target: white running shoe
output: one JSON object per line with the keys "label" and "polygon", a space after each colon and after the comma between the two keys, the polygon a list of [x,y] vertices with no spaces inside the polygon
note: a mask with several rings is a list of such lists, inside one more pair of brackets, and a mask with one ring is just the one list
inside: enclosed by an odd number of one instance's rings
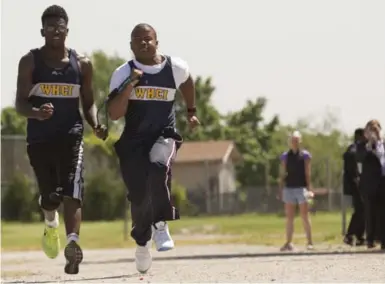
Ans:
{"label": "white running shoe", "polygon": [[151,268],[152,262],[152,256],[150,250],[152,245],[152,241],[150,239],[145,246],[137,246],[136,252],[135,253],[135,257],[136,267],[138,271],[139,272],[144,274],[145,273]]}
{"label": "white running shoe", "polygon": [[160,221],[152,226],[153,234],[152,239],[154,240],[156,247],[157,251],[161,252],[162,251],[166,251],[170,250],[174,248],[174,242],[171,237],[168,227],[167,223],[163,221]]}

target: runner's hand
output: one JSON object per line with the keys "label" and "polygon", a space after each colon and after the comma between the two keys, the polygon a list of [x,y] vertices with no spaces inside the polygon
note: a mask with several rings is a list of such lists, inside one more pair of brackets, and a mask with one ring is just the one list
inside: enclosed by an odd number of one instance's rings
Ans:
{"label": "runner's hand", "polygon": [[131,85],[134,86],[138,83],[143,74],[143,71],[139,70],[140,69],[133,68],[131,71],[130,77],[131,81]]}
{"label": "runner's hand", "polygon": [[51,103],[47,103],[42,105],[41,105],[36,114],[37,114],[37,119],[42,121],[48,119],[53,115],[54,109],[53,105]]}
{"label": "runner's hand", "polygon": [[200,125],[201,124],[199,120],[196,115],[188,115],[187,120],[188,118],[188,123],[191,129],[193,129]]}
{"label": "runner's hand", "polygon": [[103,140],[105,140],[108,136],[108,131],[106,126],[104,125],[99,125],[94,128],[94,134],[99,138]]}

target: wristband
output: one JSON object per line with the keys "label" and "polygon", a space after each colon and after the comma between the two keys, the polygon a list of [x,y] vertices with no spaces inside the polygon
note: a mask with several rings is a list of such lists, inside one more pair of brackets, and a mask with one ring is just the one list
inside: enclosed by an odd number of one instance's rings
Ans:
{"label": "wristband", "polygon": [[187,108],[188,115],[189,114],[196,114],[196,110],[197,112],[196,107],[191,107],[193,108]]}

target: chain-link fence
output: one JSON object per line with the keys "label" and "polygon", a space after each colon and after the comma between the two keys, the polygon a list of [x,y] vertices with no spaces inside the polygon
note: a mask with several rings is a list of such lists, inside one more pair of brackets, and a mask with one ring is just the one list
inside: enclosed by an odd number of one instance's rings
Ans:
{"label": "chain-link fence", "polygon": [[[223,189],[220,191],[209,188],[212,183],[208,181],[202,188],[196,189],[191,189],[187,188],[188,201],[189,201],[192,214],[235,214],[247,212],[257,212],[270,213],[282,211],[282,204],[276,197],[278,190],[277,183],[278,177],[272,177],[277,171],[271,168],[272,160],[266,162],[265,171],[266,178],[260,185],[238,188],[234,191]],[[341,164],[333,164],[329,158],[318,159],[314,157],[312,164],[313,185],[316,196],[315,198],[314,209],[321,211],[338,211],[349,205],[349,201],[344,203],[341,192],[341,187],[342,173]],[[34,180],[33,172],[29,164],[26,149],[25,137],[17,136],[2,136],[1,153],[2,153],[1,162],[2,169],[1,173],[2,185],[6,185],[11,179],[15,172],[21,172]],[[86,172],[101,171],[103,167],[107,170],[111,170],[111,165],[99,155],[98,157],[89,151],[86,146],[85,153],[85,158]],[[205,176],[205,178],[211,179],[214,177]]]}

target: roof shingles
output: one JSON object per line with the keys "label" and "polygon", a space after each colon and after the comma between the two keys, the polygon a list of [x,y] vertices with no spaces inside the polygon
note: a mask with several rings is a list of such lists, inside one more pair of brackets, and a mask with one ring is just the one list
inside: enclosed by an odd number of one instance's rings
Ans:
{"label": "roof shingles", "polygon": [[188,142],[184,142],[181,147],[177,154],[176,163],[196,162],[211,161],[219,161],[223,159],[233,145],[233,141],[222,140],[224,141],[206,141]]}

